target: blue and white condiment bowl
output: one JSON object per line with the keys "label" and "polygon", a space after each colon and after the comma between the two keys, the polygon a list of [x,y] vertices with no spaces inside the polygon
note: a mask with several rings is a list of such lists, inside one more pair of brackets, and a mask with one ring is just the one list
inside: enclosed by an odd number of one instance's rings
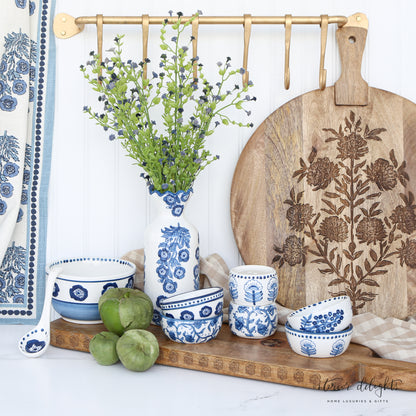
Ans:
{"label": "blue and white condiment bowl", "polygon": [[288,315],[287,320],[291,328],[314,333],[332,333],[337,331],[341,331],[348,327],[352,321],[352,306],[350,298],[347,296],[338,296],[312,304],[297,310]]}
{"label": "blue and white condiment bowl", "polygon": [[53,293],[52,304],[55,310],[61,315],[64,320],[71,322],[85,324],[93,324],[102,322],[98,308],[98,301],[101,295],[109,288],[122,288],[127,287],[132,288],[134,283],[134,276],[136,268],[134,264],[125,260],[110,258],[75,258],[56,261],[47,266],[47,274],[53,266],[59,265],[62,269],[62,271],[56,280]]}
{"label": "blue and white condiment bowl", "polygon": [[207,342],[215,338],[218,334],[222,325],[223,319],[223,313],[210,318],[194,320],[185,320],[172,318],[161,315],[161,326],[164,333],[170,340],[180,343],[189,344],[198,344]]}
{"label": "blue and white condiment bowl", "polygon": [[170,318],[186,320],[197,320],[209,318],[222,314],[224,292],[222,287],[212,287],[210,288],[200,289],[176,295],[160,300],[159,305],[162,311],[162,314]]}
{"label": "blue and white condiment bowl", "polygon": [[252,306],[240,305],[230,302],[229,309],[229,325],[230,329],[233,334],[243,338],[260,339],[265,338],[275,333],[277,328],[278,320],[277,306],[275,303],[264,306]]}
{"label": "blue and white condiment bowl", "polygon": [[287,322],[285,326],[285,331],[290,346],[294,352],[302,356],[318,358],[327,358],[339,356],[346,351],[350,343],[352,337],[353,327],[351,323],[345,330],[331,333],[312,333],[291,328],[290,324]]}
{"label": "blue and white condiment bowl", "polygon": [[278,292],[278,278],[275,269],[271,267],[262,265],[243,265],[231,268],[229,275],[229,288],[231,297],[233,302],[240,305],[253,306],[263,306],[275,302]]}

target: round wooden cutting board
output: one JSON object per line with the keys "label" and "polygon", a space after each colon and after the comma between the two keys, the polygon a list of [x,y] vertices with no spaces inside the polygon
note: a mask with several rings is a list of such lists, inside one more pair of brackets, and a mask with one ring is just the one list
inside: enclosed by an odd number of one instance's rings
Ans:
{"label": "round wooden cutting board", "polygon": [[245,263],[271,265],[277,269],[280,283],[278,301],[286,307],[297,308],[333,296],[348,294],[352,300],[354,313],[373,312],[379,316],[403,318],[416,313],[416,165],[416,105],[400,96],[379,89],[369,88],[361,76],[361,61],[366,39],[368,23],[364,15],[353,15],[345,26],[337,30],[337,39],[341,55],[342,73],[335,86],[310,92],[296,98],[279,108],[264,121],[249,140],[240,157],[234,175],[231,192],[231,220],[236,242]]}

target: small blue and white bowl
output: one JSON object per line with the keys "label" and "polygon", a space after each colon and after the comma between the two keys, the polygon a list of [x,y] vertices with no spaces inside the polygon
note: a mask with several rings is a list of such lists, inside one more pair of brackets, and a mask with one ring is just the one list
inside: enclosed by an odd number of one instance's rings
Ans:
{"label": "small blue and white bowl", "polygon": [[186,344],[198,344],[207,342],[215,338],[218,334],[222,325],[223,319],[223,313],[210,318],[194,320],[185,320],[172,318],[161,315],[161,326],[164,333],[169,339],[175,342]]}
{"label": "small blue and white bowl", "polygon": [[231,297],[233,302],[240,305],[253,306],[263,306],[275,302],[278,292],[278,278],[275,269],[269,266],[257,265],[244,265],[231,268],[229,275],[229,288]]}
{"label": "small blue and white bowl", "polygon": [[303,356],[317,358],[327,358],[339,356],[346,351],[351,341],[353,330],[353,326],[351,323],[345,330],[331,333],[312,333],[291,328],[290,324],[287,322],[285,326],[286,335],[290,346],[295,353]]}
{"label": "small blue and white bowl", "polygon": [[348,296],[338,296],[318,302],[297,310],[288,315],[287,320],[290,326],[294,329],[315,333],[330,333],[343,330],[351,324],[353,314],[351,301]]}
{"label": "small blue and white bowl", "polygon": [[260,339],[265,338],[275,333],[277,328],[278,320],[277,306],[275,303],[264,306],[250,306],[240,305],[230,302],[229,309],[229,325],[230,329],[233,334],[243,338]]}
{"label": "small blue and white bowl", "polygon": [[162,314],[170,318],[186,320],[197,320],[209,318],[222,314],[224,292],[222,287],[212,287],[210,288],[200,289],[176,295],[160,300],[159,305],[162,311]]}
{"label": "small blue and white bowl", "polygon": [[136,268],[134,264],[125,260],[109,258],[74,258],[54,262],[47,266],[46,270],[48,274],[52,267],[58,265],[62,268],[62,271],[56,280],[53,293],[52,304],[56,312],[60,314],[64,320],[71,322],[85,324],[93,324],[102,322],[98,308],[98,301],[101,295],[109,288],[122,288],[127,287],[132,288],[134,283],[134,276]]}

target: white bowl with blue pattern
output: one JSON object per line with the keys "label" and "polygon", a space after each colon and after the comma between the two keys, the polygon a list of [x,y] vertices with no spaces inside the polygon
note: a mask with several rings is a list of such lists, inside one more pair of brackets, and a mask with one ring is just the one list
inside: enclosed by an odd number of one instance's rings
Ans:
{"label": "white bowl with blue pattern", "polygon": [[287,322],[285,326],[285,331],[290,346],[295,353],[303,356],[317,358],[329,358],[338,356],[344,353],[347,349],[351,341],[353,330],[353,326],[351,323],[345,330],[329,333],[312,333],[291,328],[290,324]]}
{"label": "white bowl with blue pattern", "polygon": [[174,319],[161,314],[161,326],[164,333],[169,339],[175,342],[186,344],[198,344],[207,342],[215,338],[218,334],[221,328],[223,320],[223,313],[209,318],[193,320]]}
{"label": "white bowl with blue pattern", "polygon": [[170,318],[186,320],[197,320],[209,318],[222,314],[224,291],[222,287],[213,287],[209,288],[195,290],[176,295],[159,300],[159,305],[162,311],[162,314]]}
{"label": "white bowl with blue pattern", "polygon": [[287,320],[290,326],[294,329],[317,333],[330,333],[343,330],[351,324],[353,314],[351,301],[348,296],[338,296],[321,301],[307,306],[297,310],[288,315]]}
{"label": "white bowl with blue pattern", "polygon": [[52,304],[56,312],[58,312],[64,320],[71,322],[85,324],[93,324],[102,322],[98,308],[98,301],[101,295],[109,288],[123,288],[127,287],[132,288],[134,283],[134,276],[136,268],[134,264],[128,261],[114,258],[103,258],[90,257],[86,258],[76,258],[60,260],[52,263],[46,268],[47,274],[53,266],[59,265],[62,269],[62,271],[56,280],[53,293]]}
{"label": "white bowl with blue pattern", "polygon": [[271,267],[262,265],[243,265],[231,268],[229,275],[229,290],[233,302],[237,304],[249,306],[263,306],[275,302],[278,292],[278,277],[275,269]]}
{"label": "white bowl with blue pattern", "polygon": [[256,339],[261,339],[273,335],[277,329],[278,319],[277,305],[275,303],[263,306],[252,306],[240,305],[230,302],[229,309],[229,325],[230,329],[233,334],[243,338]]}

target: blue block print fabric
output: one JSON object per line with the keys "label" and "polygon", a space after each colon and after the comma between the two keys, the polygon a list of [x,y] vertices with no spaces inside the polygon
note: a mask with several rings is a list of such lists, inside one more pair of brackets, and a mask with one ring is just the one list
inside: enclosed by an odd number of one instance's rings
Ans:
{"label": "blue block print fabric", "polygon": [[55,0],[2,0],[0,17],[0,323],[24,323],[31,324],[37,322],[43,305],[44,292],[47,206],[47,191],[49,178],[54,107],[54,72],[55,68],[54,39],[51,30]]}

